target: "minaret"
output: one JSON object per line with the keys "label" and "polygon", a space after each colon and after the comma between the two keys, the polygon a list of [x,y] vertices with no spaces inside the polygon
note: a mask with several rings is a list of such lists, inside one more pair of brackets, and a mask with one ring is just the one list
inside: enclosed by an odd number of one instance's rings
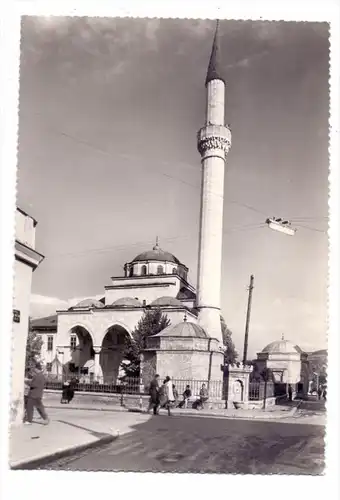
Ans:
{"label": "minaret", "polygon": [[198,150],[201,156],[202,172],[199,245],[197,293],[196,305],[198,309],[198,323],[206,330],[210,337],[215,338],[222,342],[222,336],[220,322],[220,300],[221,276],[223,217],[224,171],[226,157],[231,145],[231,132],[225,125],[225,83],[220,71],[219,56],[219,40],[218,31],[219,25],[218,20],[206,79],[206,124],[198,133]]}

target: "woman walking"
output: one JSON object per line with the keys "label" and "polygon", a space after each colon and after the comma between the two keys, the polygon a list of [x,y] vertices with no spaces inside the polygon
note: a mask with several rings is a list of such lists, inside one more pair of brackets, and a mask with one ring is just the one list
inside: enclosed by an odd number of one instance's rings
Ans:
{"label": "woman walking", "polygon": [[160,402],[160,406],[165,408],[168,412],[168,416],[171,416],[171,408],[174,404],[175,398],[173,392],[173,385],[169,376],[167,376],[165,380],[161,389]]}

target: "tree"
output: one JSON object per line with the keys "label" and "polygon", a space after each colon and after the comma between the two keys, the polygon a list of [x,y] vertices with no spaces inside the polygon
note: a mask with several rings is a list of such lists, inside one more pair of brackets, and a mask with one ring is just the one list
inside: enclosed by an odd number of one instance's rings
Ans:
{"label": "tree", "polygon": [[168,315],[162,313],[161,309],[155,309],[151,310],[147,310],[132,333],[132,338],[126,336],[123,358],[124,361],[121,366],[125,373],[125,376],[130,377],[139,377],[140,373],[140,357],[142,352],[146,347],[146,342],[148,337],[157,334],[169,325],[170,325],[170,321],[167,316]]}
{"label": "tree", "polygon": [[33,331],[30,324],[27,340],[26,349],[25,372],[30,370],[34,367],[38,357],[40,356],[41,350],[43,343],[41,337],[37,335],[37,333]]}
{"label": "tree", "polygon": [[235,346],[232,339],[232,332],[227,326],[223,317],[222,316],[220,317],[222,334],[223,344],[225,347],[224,360],[224,364],[235,364],[237,360],[238,356]]}

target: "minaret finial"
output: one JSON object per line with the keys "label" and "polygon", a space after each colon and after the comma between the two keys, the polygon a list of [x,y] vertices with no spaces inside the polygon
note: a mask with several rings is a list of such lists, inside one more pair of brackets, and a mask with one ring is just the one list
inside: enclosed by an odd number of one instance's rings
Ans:
{"label": "minaret finial", "polygon": [[205,84],[207,85],[210,81],[215,80],[220,80],[224,82],[224,80],[221,75],[220,68],[220,58],[219,35],[219,19],[216,22],[216,27],[210,59]]}
{"label": "minaret finial", "polygon": [[156,242],[154,248],[153,246],[153,250],[158,250],[159,248],[159,239],[157,234],[156,238]]}

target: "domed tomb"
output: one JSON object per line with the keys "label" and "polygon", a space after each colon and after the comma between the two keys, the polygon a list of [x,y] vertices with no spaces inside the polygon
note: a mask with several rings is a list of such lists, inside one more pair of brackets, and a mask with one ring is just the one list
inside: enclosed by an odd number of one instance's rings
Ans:
{"label": "domed tomb", "polygon": [[263,353],[274,354],[286,354],[291,353],[289,354],[294,354],[299,352],[297,348],[293,343],[288,340],[281,339],[281,340],[274,341],[269,344],[265,347],[262,350]]}
{"label": "domed tomb", "polygon": [[209,337],[208,335],[202,327],[194,323],[186,321],[173,325],[170,325],[163,330],[159,333],[152,337],[176,337],[195,338],[208,339]]}

